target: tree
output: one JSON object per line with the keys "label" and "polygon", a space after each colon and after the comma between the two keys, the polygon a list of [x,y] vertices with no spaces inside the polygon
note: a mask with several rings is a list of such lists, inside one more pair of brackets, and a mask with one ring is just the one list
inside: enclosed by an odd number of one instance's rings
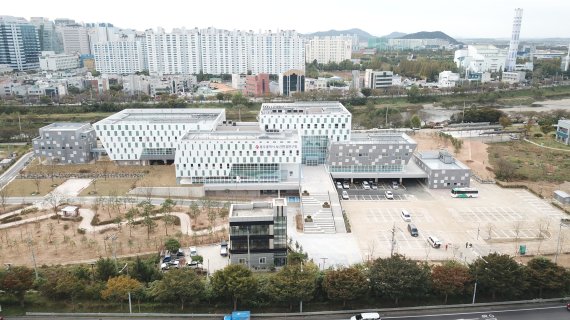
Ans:
{"label": "tree", "polygon": [[0,289],[10,294],[11,294],[19,300],[22,307],[25,305],[24,300],[26,291],[32,289],[34,281],[34,274],[32,269],[26,267],[20,266],[16,266],[18,267],[13,267],[4,273],[0,282]]}
{"label": "tree", "polygon": [[354,300],[363,296],[368,290],[368,282],[366,276],[359,269],[352,267],[336,270],[330,270],[326,272],[323,282],[323,286],[328,298],[334,301],[342,301],[344,308],[346,305],[346,301]]}
{"label": "tree", "polygon": [[69,299],[72,305],[74,305],[75,300],[84,294],[87,285],[86,281],[89,277],[83,279],[69,269],[56,267],[43,270],[42,275],[42,280],[39,286],[40,291],[46,298],[54,300],[64,300]]}
{"label": "tree", "polygon": [[420,117],[416,114],[417,115],[413,115],[410,121],[412,126],[412,128],[421,128],[421,121]]}
{"label": "tree", "polygon": [[142,212],[140,213],[142,218],[142,223],[147,229],[147,239],[150,239],[150,234],[155,226],[156,226],[156,224],[152,218],[153,214],[153,208],[154,206],[149,202],[151,201],[143,201],[137,205],[143,208]]}
{"label": "tree", "polygon": [[204,295],[205,287],[203,282],[197,274],[193,270],[183,269],[174,269],[164,274],[163,279],[152,283],[150,289],[151,295],[160,301],[169,301],[178,300],[181,306],[181,310],[184,310],[184,305],[189,302],[197,302]]}
{"label": "tree", "polygon": [[142,260],[138,255],[132,267],[128,266],[131,270],[130,273],[133,278],[143,283],[149,283],[153,281],[161,278],[161,274],[156,267],[155,259]]}
{"label": "tree", "polygon": [[177,252],[178,250],[181,246],[179,241],[173,238],[170,238],[166,240],[165,244],[165,248],[170,252]]}
{"label": "tree", "polygon": [[7,200],[9,196],[9,192],[10,194],[8,187],[4,185],[0,185],[0,204],[2,208],[2,212],[5,213],[6,211]]}
{"label": "tree", "polygon": [[509,181],[515,178],[516,174],[516,165],[512,163],[507,159],[503,158],[499,158],[501,159],[498,159],[494,170],[495,176],[499,179],[507,181]]}
{"label": "tree", "polygon": [[543,290],[553,291],[557,294],[561,294],[563,290],[568,288],[569,282],[569,273],[562,267],[557,265],[549,259],[542,257],[536,257],[529,261],[525,269],[526,278],[530,289],[538,290],[538,298],[542,298]]}
{"label": "tree", "polygon": [[58,192],[51,192],[45,198],[48,203],[51,207],[55,215],[56,214],[57,216],[57,220],[59,224],[60,221],[60,216],[58,213],[58,209],[61,204],[65,201],[64,196],[64,195]]}
{"label": "tree", "polygon": [[388,258],[380,258],[374,261],[369,271],[369,276],[372,289],[378,296],[386,296],[392,298],[397,306],[401,298],[420,296],[428,291],[429,287],[429,268],[428,266],[406,258],[401,255],[397,254]]}
{"label": "tree", "polygon": [[433,288],[435,292],[444,295],[444,304],[447,304],[449,294],[450,295],[456,295],[463,292],[467,283],[471,281],[468,267],[462,265],[452,260],[440,265],[433,266],[431,276]]}
{"label": "tree", "polygon": [[409,102],[414,103],[418,102],[421,100],[421,96],[420,89],[415,85],[413,85],[407,92],[407,98]]}
{"label": "tree", "polygon": [[174,223],[174,218],[171,214],[176,204],[176,201],[172,200],[173,199],[167,198],[161,205],[161,211],[163,214],[163,219],[165,227],[165,233],[167,237],[168,235],[168,227],[169,225]]}
{"label": "tree", "polygon": [[478,281],[478,291],[491,294],[493,301],[497,295],[507,299],[517,297],[525,288],[526,284],[523,277],[523,269],[511,256],[504,254],[492,253],[482,258],[476,259],[470,266],[470,275]]}
{"label": "tree", "polygon": [[129,293],[135,293],[143,290],[143,285],[137,280],[130,277],[126,275],[118,275],[120,276],[109,278],[108,280],[105,289],[101,291],[101,297],[105,300],[121,301],[122,302],[128,300]]}
{"label": "tree", "polygon": [[509,117],[505,115],[499,118],[499,122],[502,127],[505,128],[511,125],[512,123]]}
{"label": "tree", "polygon": [[140,214],[139,210],[135,207],[131,207],[125,214],[125,216],[126,222],[129,228],[129,237],[133,236],[132,235],[132,229],[135,224],[135,218]]}
{"label": "tree", "polygon": [[200,213],[200,208],[197,202],[193,200],[189,207],[189,212],[190,218],[195,220],[199,215]]}
{"label": "tree", "polygon": [[211,282],[213,293],[217,295],[217,296],[231,298],[233,303],[233,309],[237,311],[238,300],[242,300],[252,296],[256,292],[257,284],[257,280],[252,276],[252,272],[241,264],[233,264],[225,267],[224,269],[216,271],[211,278]]}
{"label": "tree", "polygon": [[291,311],[294,303],[301,301],[309,301],[313,299],[316,287],[318,271],[318,267],[312,263],[304,265],[289,265],[284,267],[270,279],[270,290],[274,299],[278,301],[282,301],[288,303]]}
{"label": "tree", "polygon": [[117,275],[117,270],[114,261],[109,258],[99,258],[96,263],[96,271],[95,275],[98,280],[103,281],[108,281],[108,279]]}

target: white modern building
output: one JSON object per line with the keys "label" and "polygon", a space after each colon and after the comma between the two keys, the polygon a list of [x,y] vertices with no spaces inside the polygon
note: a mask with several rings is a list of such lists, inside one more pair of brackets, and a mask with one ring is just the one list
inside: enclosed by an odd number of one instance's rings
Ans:
{"label": "white modern building", "polygon": [[515,71],[516,62],[518,50],[520,33],[521,28],[522,18],[523,9],[517,8],[515,10],[515,14],[513,22],[512,36],[510,41],[508,53],[505,65],[506,70],[510,72]]}
{"label": "white modern building", "polygon": [[511,72],[503,72],[501,81],[504,82],[512,84],[519,83],[523,82],[525,80],[526,72],[522,71],[515,71]]}
{"label": "white modern building", "polygon": [[93,125],[102,144],[111,160],[115,161],[120,165],[143,165],[155,163],[173,163],[180,140],[191,130],[197,130],[212,131],[225,120],[225,110],[221,109],[126,109],[98,122]]}
{"label": "white modern building", "polygon": [[456,84],[459,80],[460,76],[458,73],[454,73],[450,71],[444,71],[440,73],[439,72],[438,85],[440,87],[447,88],[451,87],[455,87]]}
{"label": "white modern building", "polygon": [[493,45],[470,45],[465,49],[456,50],[454,60],[458,67],[469,71],[478,73],[481,72],[497,72],[504,69],[507,56],[507,49],[500,49]]}
{"label": "white modern building", "polygon": [[194,130],[187,133],[180,141],[176,154],[176,174],[178,182],[182,184],[204,183],[209,184],[266,183],[280,184],[289,182],[290,186],[297,189],[300,175],[301,153],[301,143],[298,131],[294,130],[285,130],[274,132],[268,132],[260,129],[258,123],[223,123],[212,131]]}
{"label": "white modern building", "polygon": [[326,64],[332,62],[339,63],[345,60],[350,60],[352,53],[352,37],[346,36],[330,36],[326,37],[314,37],[308,40],[305,45],[305,62],[310,63],[315,60],[319,63]]}
{"label": "white modern building", "polygon": [[364,87],[372,89],[387,88],[392,86],[393,75],[393,71],[377,71],[370,69],[366,69],[364,79]]}
{"label": "white modern building", "polygon": [[392,49],[397,50],[407,50],[430,49],[440,49],[449,47],[451,44],[448,40],[442,39],[389,39],[388,44]]}
{"label": "white modern building", "polygon": [[57,54],[52,51],[43,51],[39,59],[40,69],[44,71],[56,71],[74,69],[79,68],[79,56],[75,54],[64,54],[66,53]]}

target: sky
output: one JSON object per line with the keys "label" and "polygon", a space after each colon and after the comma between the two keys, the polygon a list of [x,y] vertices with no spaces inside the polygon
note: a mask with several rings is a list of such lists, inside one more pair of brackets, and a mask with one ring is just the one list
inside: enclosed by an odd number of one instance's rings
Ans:
{"label": "sky", "polygon": [[140,30],[162,27],[169,31],[173,28],[203,28],[212,27],[231,30],[295,30],[301,33],[359,28],[376,36],[386,35],[394,31],[409,33],[424,31],[442,31],[455,38],[510,38],[515,7],[524,9],[520,38],[540,38],[555,37],[570,38],[570,0],[470,0],[355,0],[203,0],[169,0],[165,1],[149,0],[106,0],[88,1],[66,0],[12,0],[3,2],[0,14],[22,17],[70,18],[80,22],[108,22],[118,27]]}

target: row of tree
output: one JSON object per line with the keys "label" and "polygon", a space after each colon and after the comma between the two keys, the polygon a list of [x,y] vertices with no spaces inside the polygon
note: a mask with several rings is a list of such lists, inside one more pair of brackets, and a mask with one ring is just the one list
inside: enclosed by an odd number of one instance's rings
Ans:
{"label": "row of tree", "polygon": [[478,296],[490,300],[500,300],[559,296],[568,292],[570,281],[570,275],[567,270],[545,258],[540,257],[530,260],[526,266],[518,263],[510,256],[493,253],[478,259],[468,266],[452,261],[430,266],[426,263],[412,260],[400,255],[375,260],[368,263],[349,267],[330,268],[323,272],[300,253],[291,253],[288,265],[273,273],[253,273],[242,265],[230,265],[214,273],[209,279],[191,269],[172,269],[165,273],[159,272],[157,266],[159,258],[130,261],[125,268],[109,259],[100,259],[92,270],[85,266],[57,266],[40,268],[36,279],[33,270],[26,267],[14,267],[0,273],[0,288],[23,306],[27,291],[35,289],[46,299],[74,304],[80,301],[106,301],[110,304],[127,302],[129,292],[137,303],[156,301],[179,305],[181,309],[190,304],[213,304],[220,307],[247,307],[284,305],[291,309],[300,302],[329,301],[331,310],[340,303],[346,308],[348,302],[358,300],[360,305],[378,306],[378,301],[393,301],[387,304],[400,305],[404,299],[407,304],[447,303],[449,297],[453,297],[455,301],[470,301],[474,283],[477,283]]}

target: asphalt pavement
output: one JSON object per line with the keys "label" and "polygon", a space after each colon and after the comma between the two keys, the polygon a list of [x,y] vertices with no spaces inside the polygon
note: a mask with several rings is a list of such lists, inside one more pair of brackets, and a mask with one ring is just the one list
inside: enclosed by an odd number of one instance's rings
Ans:
{"label": "asphalt pavement", "polygon": [[34,156],[33,152],[29,152],[29,153],[24,154],[18,161],[7,169],[0,177],[0,187],[7,185],[9,182],[13,180],[16,176],[29,162],[33,157]]}

